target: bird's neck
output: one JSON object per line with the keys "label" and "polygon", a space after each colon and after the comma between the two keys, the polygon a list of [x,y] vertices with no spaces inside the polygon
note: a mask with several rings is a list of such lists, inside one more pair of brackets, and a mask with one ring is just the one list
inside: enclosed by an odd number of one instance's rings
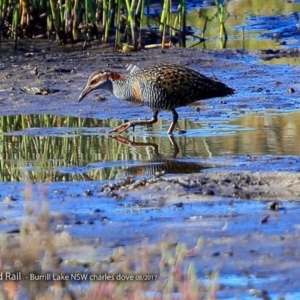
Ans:
{"label": "bird's neck", "polygon": [[101,78],[101,84],[96,88],[100,89],[104,89],[107,90],[117,96],[115,92],[115,91],[118,86],[122,86],[126,80],[125,76],[123,76],[115,72],[110,72],[107,74],[105,74],[105,78]]}
{"label": "bird's neck", "polygon": [[126,77],[115,72],[110,72],[109,74],[109,78],[112,82],[119,81],[126,81]]}
{"label": "bird's neck", "polygon": [[111,72],[109,76],[109,78],[112,84],[112,92],[117,98],[128,101],[134,101],[134,93],[132,89],[132,86],[129,84],[128,79],[127,77],[119,74],[115,72]]}

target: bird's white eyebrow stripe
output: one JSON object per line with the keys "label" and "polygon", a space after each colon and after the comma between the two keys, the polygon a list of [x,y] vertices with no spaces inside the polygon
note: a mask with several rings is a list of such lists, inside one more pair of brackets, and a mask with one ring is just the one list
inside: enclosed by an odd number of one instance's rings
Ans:
{"label": "bird's white eyebrow stripe", "polygon": [[94,75],[92,79],[92,80],[96,80],[100,78],[105,74],[101,73],[102,74],[97,73],[99,74]]}

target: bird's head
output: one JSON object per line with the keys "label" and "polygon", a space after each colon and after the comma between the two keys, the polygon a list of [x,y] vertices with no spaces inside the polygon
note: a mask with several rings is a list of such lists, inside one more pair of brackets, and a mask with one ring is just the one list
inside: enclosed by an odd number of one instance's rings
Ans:
{"label": "bird's head", "polygon": [[78,102],[82,101],[90,92],[91,92],[98,89],[102,89],[109,90],[111,93],[113,90],[112,82],[119,79],[123,79],[124,77],[114,72],[107,70],[97,70],[92,73],[89,78],[86,85],[79,96]]}

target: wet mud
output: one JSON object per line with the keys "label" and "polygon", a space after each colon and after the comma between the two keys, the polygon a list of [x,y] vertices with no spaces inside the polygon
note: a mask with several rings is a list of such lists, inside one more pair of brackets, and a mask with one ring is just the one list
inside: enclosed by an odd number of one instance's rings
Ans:
{"label": "wet mud", "polygon": [[[48,203],[51,220],[51,227],[63,261],[86,259],[86,253],[92,253],[96,259],[105,260],[115,247],[122,246],[129,249],[137,249],[145,238],[151,246],[163,240],[173,246],[182,241],[192,248],[200,237],[204,240],[203,247],[193,258],[199,277],[204,277],[210,272],[219,271],[220,283],[218,295],[221,299],[243,298],[268,294],[271,298],[280,295],[296,295],[300,285],[299,266],[295,262],[299,260],[299,173],[299,156],[257,155],[214,156],[209,158],[177,159],[175,154],[167,158],[155,151],[152,160],[146,164],[124,169],[115,181],[97,181],[82,172],[83,182],[1,182],[1,231],[15,237],[19,235],[24,219],[24,194],[30,195],[32,211],[39,210],[41,198]],[[139,68],[153,63],[172,62],[187,65],[209,76],[214,76],[236,90],[236,95],[225,99],[211,99],[201,103],[199,122],[203,119],[212,124],[221,124],[251,113],[271,111],[275,114],[299,110],[300,84],[295,76],[299,71],[299,67],[294,65],[263,65],[260,54],[236,50],[211,51],[195,49],[184,49],[152,50],[133,53],[113,53],[110,48],[97,45],[85,50],[68,47],[54,52],[54,46],[41,44],[32,45],[24,44],[24,48],[16,52],[5,52],[1,47],[0,74],[0,116],[31,114],[50,114],[119,120],[132,119],[151,116],[149,107],[120,102],[109,94],[100,92],[88,97],[83,104],[76,101],[90,73],[96,68],[112,68],[119,72],[126,73],[126,64],[136,64]],[[180,118],[196,121],[195,107],[185,107],[178,110]],[[242,284],[223,280],[233,275],[244,279]],[[162,111],[159,117],[170,122],[171,115]],[[142,129],[128,135],[143,136]],[[99,134],[105,135],[108,128],[99,128]],[[134,146],[123,139],[122,143],[129,147]],[[43,134],[43,128],[34,134]],[[175,138],[183,134],[176,133]]]}

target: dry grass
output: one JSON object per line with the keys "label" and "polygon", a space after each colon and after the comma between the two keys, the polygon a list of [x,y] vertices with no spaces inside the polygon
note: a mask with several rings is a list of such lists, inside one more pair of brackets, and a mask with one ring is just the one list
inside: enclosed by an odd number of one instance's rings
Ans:
{"label": "dry grass", "polygon": [[[137,299],[184,299],[189,300],[198,299],[215,299],[218,288],[217,280],[213,280],[209,288],[199,284],[194,266],[193,259],[199,256],[202,243],[201,238],[193,249],[187,249],[186,245],[179,243],[175,245],[162,242],[155,245],[149,245],[146,239],[134,250],[121,247],[115,249],[110,257],[104,261],[97,261],[97,259],[82,263],[69,263],[60,258],[62,235],[66,244],[73,244],[72,238],[66,233],[56,233],[51,228],[51,214],[48,209],[46,194],[42,190],[42,206],[38,206],[32,199],[33,195],[29,186],[25,194],[25,211],[22,224],[19,233],[2,234],[0,242],[0,270],[5,277],[5,271],[12,275],[21,272],[23,280],[6,280],[0,281],[0,299],[128,299],[132,300]],[[77,274],[75,273],[102,276],[109,276],[115,280],[90,281],[52,280],[30,280],[31,274],[50,274],[50,276],[64,274]],[[118,274],[125,276],[131,276],[131,280],[118,280]],[[143,276],[143,280],[135,280],[139,275]],[[184,271],[184,265],[190,266]]]}

